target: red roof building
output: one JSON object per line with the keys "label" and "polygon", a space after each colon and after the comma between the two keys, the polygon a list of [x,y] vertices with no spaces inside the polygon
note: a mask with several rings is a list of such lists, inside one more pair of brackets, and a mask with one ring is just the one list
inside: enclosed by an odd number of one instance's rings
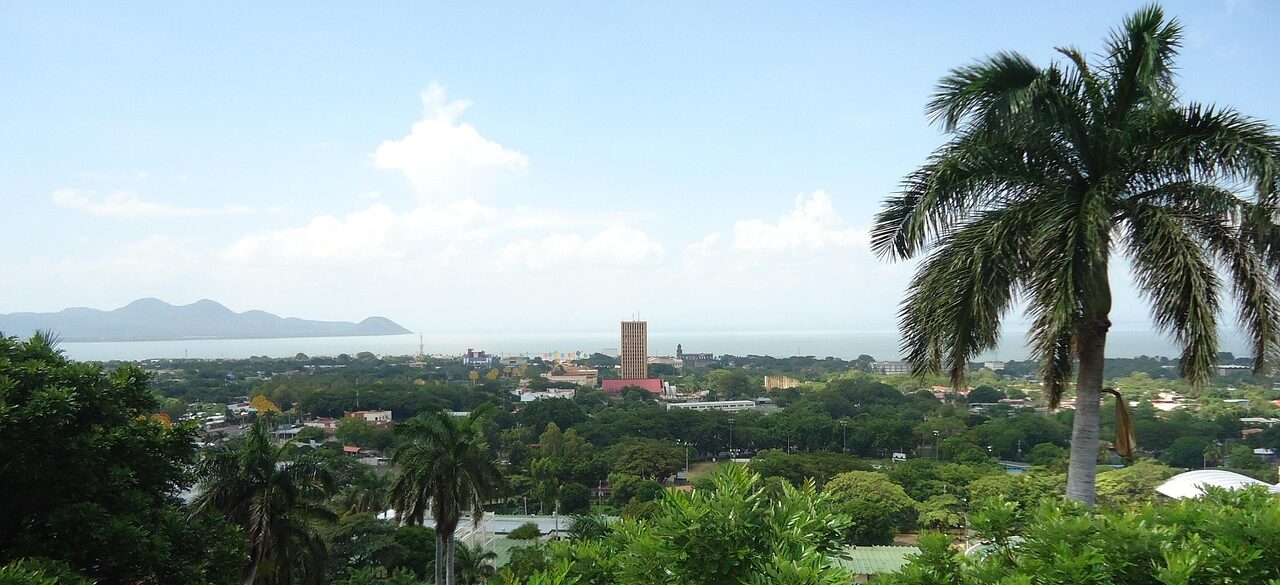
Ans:
{"label": "red roof building", "polygon": [[639,387],[653,394],[663,394],[662,380],[654,378],[648,379],[607,379],[602,381],[603,389],[607,394],[618,395],[624,388],[631,387]]}

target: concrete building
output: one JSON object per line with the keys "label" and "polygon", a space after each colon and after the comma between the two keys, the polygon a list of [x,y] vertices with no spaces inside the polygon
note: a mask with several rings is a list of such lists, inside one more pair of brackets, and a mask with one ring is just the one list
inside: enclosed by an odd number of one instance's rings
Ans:
{"label": "concrete building", "polygon": [[603,380],[602,386],[604,391],[611,395],[616,395],[620,394],[622,390],[628,387],[636,387],[641,388],[655,395],[663,395],[668,393],[670,387],[660,379],[652,378],[645,379],[609,379]]}
{"label": "concrete building", "polygon": [[381,410],[377,411],[348,411],[343,413],[345,418],[357,418],[373,424],[384,424],[392,422],[392,412],[388,410]]}
{"label": "concrete building", "polygon": [[321,429],[326,435],[332,435],[336,433],[337,425],[337,419],[325,417],[320,417],[315,419],[303,422],[303,426]]}
{"label": "concrete building", "polygon": [[621,330],[620,379],[637,380],[648,378],[647,357],[647,321],[621,321]]}
{"label": "concrete building", "polygon": [[551,388],[544,391],[513,391],[512,394],[518,397],[520,402],[525,403],[545,399],[560,398],[571,399],[575,397],[576,393],[576,388]]}
{"label": "concrete building", "polygon": [[737,412],[745,410],[750,410],[756,408],[756,402],[752,400],[729,400],[727,401],[689,402],[682,403],[672,402],[667,404],[667,409],[683,409],[699,411],[708,411],[712,410],[728,412]]}
{"label": "concrete building", "polygon": [[911,368],[909,364],[903,361],[884,361],[880,362],[873,362],[872,367],[873,372],[883,374],[907,374],[911,373]]}
{"label": "concrete building", "polygon": [[573,373],[557,374],[543,373],[542,377],[553,383],[593,387],[597,384],[598,378],[598,371],[594,370],[579,370]]}
{"label": "concrete building", "polygon": [[475,350],[469,348],[462,357],[462,363],[468,365],[487,365],[492,363],[494,359],[494,356],[490,356],[484,350]]}
{"label": "concrete building", "polygon": [[698,368],[706,367],[712,364],[715,360],[715,356],[710,353],[684,353],[681,343],[677,345],[676,357],[681,363],[683,367]]}

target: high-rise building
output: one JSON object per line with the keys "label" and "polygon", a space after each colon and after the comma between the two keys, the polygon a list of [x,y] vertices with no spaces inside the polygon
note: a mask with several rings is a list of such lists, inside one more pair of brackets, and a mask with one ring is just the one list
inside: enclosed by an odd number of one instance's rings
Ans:
{"label": "high-rise building", "polygon": [[621,327],[620,378],[626,380],[635,380],[648,378],[647,365],[647,321],[621,321]]}

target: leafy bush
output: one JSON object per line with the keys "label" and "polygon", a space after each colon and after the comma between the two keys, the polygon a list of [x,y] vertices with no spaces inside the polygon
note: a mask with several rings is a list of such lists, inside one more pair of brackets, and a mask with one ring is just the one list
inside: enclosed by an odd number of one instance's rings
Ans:
{"label": "leafy bush", "polygon": [[1259,488],[1231,492],[1210,488],[1202,499],[1147,503],[1123,510],[1089,510],[1068,502],[1048,503],[1020,522],[1016,506],[997,500],[970,520],[970,526],[985,540],[996,543],[992,554],[967,558],[950,547],[951,539],[937,535],[921,538],[921,550],[901,572],[884,577],[886,585],[976,585],[992,583],[1034,583],[1038,585],[1112,584],[1117,585],[1231,583],[1266,584],[1280,579],[1280,557],[1272,553],[1280,549],[1280,499]]}
{"label": "leafy bush", "polygon": [[529,522],[519,526],[511,531],[508,535],[509,538],[517,540],[532,540],[541,537],[541,532],[537,524],[533,522]]}
{"label": "leafy bush", "polygon": [[761,477],[738,465],[728,465],[713,475],[713,488],[691,492],[667,492],[654,503],[655,513],[651,520],[624,519],[611,527],[602,539],[552,542],[550,563],[537,573],[522,573],[515,568],[504,569],[503,582],[514,584],[573,583],[577,585],[648,585],[658,583],[701,585],[785,583],[791,585],[845,585],[853,578],[846,570],[832,564],[830,554],[839,547],[850,519],[832,511],[832,497],[818,492],[811,481],[799,489],[783,483],[782,494],[772,498],[760,488]]}

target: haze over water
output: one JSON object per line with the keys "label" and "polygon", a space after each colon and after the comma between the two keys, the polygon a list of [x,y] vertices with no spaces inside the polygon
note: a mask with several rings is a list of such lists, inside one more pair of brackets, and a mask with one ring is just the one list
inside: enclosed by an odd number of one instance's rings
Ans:
{"label": "haze over water", "polygon": [[[418,334],[369,337],[317,337],[309,338],[184,340],[124,342],[61,343],[60,347],[73,359],[103,361],[160,358],[245,358],[253,356],[287,357],[302,353],[312,356],[368,351],[380,355],[409,355],[418,353]],[[650,355],[674,355],[679,343],[686,353],[783,356],[806,355],[851,359],[865,353],[881,360],[897,359],[899,338],[895,330],[865,331],[701,331],[675,332],[653,331],[652,323],[648,346]],[[424,333],[422,340],[425,353],[455,355],[472,348],[495,354],[541,356],[549,353],[590,352],[616,353],[620,334],[612,330],[575,332],[452,332]],[[1146,328],[1115,327],[1108,337],[1107,357],[1163,356],[1176,357],[1180,352],[1170,339]],[[1009,331],[1002,339],[1001,347],[980,359],[1012,360],[1025,359],[1028,354],[1024,332]],[[1248,344],[1235,330],[1222,331],[1221,350],[1249,356]]]}

